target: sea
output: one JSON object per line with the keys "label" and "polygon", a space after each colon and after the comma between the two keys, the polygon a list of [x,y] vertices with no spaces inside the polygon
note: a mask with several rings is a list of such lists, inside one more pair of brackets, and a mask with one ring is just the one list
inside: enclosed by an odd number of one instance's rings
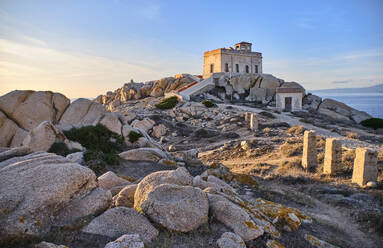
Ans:
{"label": "sea", "polygon": [[366,112],[372,116],[376,118],[383,118],[383,92],[373,93],[333,93],[317,92],[313,91],[313,94],[320,96],[323,99],[328,98],[336,100],[344,103],[358,110]]}

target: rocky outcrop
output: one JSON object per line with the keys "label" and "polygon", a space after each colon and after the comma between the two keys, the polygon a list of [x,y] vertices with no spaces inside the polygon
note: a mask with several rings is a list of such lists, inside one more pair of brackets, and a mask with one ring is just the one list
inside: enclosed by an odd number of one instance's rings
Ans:
{"label": "rocky outcrop", "polygon": [[67,130],[73,127],[79,127],[92,125],[96,125],[102,118],[106,112],[102,105],[83,98],[80,98],[73,102],[64,113],[59,123],[59,128],[63,130]]}
{"label": "rocky outcrop", "polygon": [[125,234],[137,234],[141,237],[144,242],[149,242],[158,236],[158,230],[155,228],[153,226],[146,217],[142,215],[133,209],[128,208],[124,207],[117,207],[110,209],[105,212],[91,221],[91,222],[81,230],[86,233],[96,234],[106,236],[113,238],[119,237]]}
{"label": "rocky outcrop", "polygon": [[34,246],[34,248],[69,248],[66,246],[62,245],[58,245],[51,243],[49,243],[44,241]]}
{"label": "rocky outcrop", "polygon": [[304,96],[302,100],[303,109],[308,110],[314,110],[316,111],[321,103],[322,102],[322,98],[318,96],[310,94],[308,94]]}
{"label": "rocky outcrop", "polygon": [[355,122],[355,123],[359,123],[364,120],[369,118],[373,118],[370,115],[365,112],[361,111],[359,111],[345,104],[332,99],[324,99],[322,103],[319,106],[318,111],[319,113],[327,115],[335,119],[343,120],[347,121],[351,120]]}
{"label": "rocky outcrop", "polygon": [[13,147],[20,146],[29,131],[38,126],[42,121],[49,121],[53,123],[58,123],[64,112],[70,103],[69,99],[61,94],[48,91],[24,91],[16,90],[0,97],[0,146],[6,146]]}
{"label": "rocky outcrop", "polygon": [[246,210],[237,205],[223,197],[219,195],[213,194],[208,193],[209,203],[211,212],[215,218],[230,228],[245,241],[255,239],[263,234],[264,230],[255,223],[246,211]]}
{"label": "rocky outcrop", "polygon": [[107,248],[144,248],[144,244],[138,234],[127,234],[122,236],[116,240],[112,242],[110,242],[104,247]]}
{"label": "rocky outcrop", "polygon": [[163,78],[159,80],[154,81],[150,81],[143,83],[137,83],[131,82],[126,84],[122,87],[118,89],[113,92],[108,92],[104,95],[99,96],[93,101],[103,104],[108,110],[113,111],[119,106],[127,102],[127,101],[140,99],[151,96],[154,97],[159,97],[164,96],[164,94],[173,90],[179,89],[199,79],[191,75],[187,74],[182,74],[181,76],[173,77],[169,77]]}
{"label": "rocky outcrop", "polygon": [[53,123],[57,123],[70,102],[68,98],[61,94],[48,91],[23,91],[15,90],[1,97],[0,98],[0,110],[9,118],[18,124],[23,130],[31,130],[43,121],[50,121]]}
{"label": "rocky outcrop", "polygon": [[137,188],[137,184],[132,184],[134,185],[129,185],[124,187],[117,195],[113,197],[114,206],[120,206],[132,208],[134,204],[134,198],[135,192]]}
{"label": "rocky outcrop", "polygon": [[217,240],[217,244],[219,248],[246,248],[245,242],[243,241],[241,237],[231,232],[224,232],[221,237]]}
{"label": "rocky outcrop", "polygon": [[23,146],[28,147],[33,151],[48,151],[54,142],[62,142],[66,141],[66,138],[64,134],[54,126],[51,122],[45,121],[43,121],[36,127],[30,132],[28,134],[25,138],[22,144]]}
{"label": "rocky outcrop", "polygon": [[140,209],[152,220],[168,229],[174,231],[187,232],[197,228],[208,220],[208,212],[209,206],[207,196],[201,189],[189,186],[184,186],[169,184],[161,184],[150,191],[146,198],[140,203]]}
{"label": "rocky outcrop", "polygon": [[108,202],[112,201],[110,193],[98,189],[95,174],[89,169],[78,164],[72,163],[63,157],[43,152],[37,152],[26,155],[10,158],[0,162],[0,207],[1,211],[0,226],[0,242],[13,239],[21,240],[32,236],[40,236],[49,233],[51,226],[55,223],[62,223],[71,224],[72,221],[84,216],[96,214],[108,207]]}
{"label": "rocky outcrop", "polygon": [[134,198],[134,208],[139,211],[144,213],[152,220],[170,230],[175,231],[187,232],[195,229],[207,221],[208,207],[208,201],[205,193],[200,188],[191,187],[192,183],[192,178],[185,168],[181,167],[173,171],[161,171],[153,173],[147,176],[138,184]]}
{"label": "rocky outcrop", "polygon": [[157,162],[162,159],[168,158],[168,155],[163,151],[157,148],[149,148],[143,147],[145,148],[141,148],[133,149],[123,152],[119,154],[120,157],[127,160],[142,161],[150,161]]}
{"label": "rocky outcrop", "polygon": [[185,168],[181,167],[175,170],[163,171],[154,172],[150,174],[143,179],[138,185],[135,193],[134,200],[135,198],[134,204],[134,208],[139,211],[143,212],[141,206],[143,202],[147,199],[148,195],[153,189],[161,184],[171,184],[185,186],[191,186],[193,178],[190,175],[188,171]]}
{"label": "rocky outcrop", "polygon": [[111,191],[113,195],[115,195],[126,186],[131,184],[129,181],[122,178],[118,176],[113,172],[111,171],[109,171],[98,177],[98,183],[100,187],[106,190],[110,190]]}

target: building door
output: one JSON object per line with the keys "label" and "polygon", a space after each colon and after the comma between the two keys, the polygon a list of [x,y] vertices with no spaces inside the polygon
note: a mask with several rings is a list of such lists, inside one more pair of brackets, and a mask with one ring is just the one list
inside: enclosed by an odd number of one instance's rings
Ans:
{"label": "building door", "polygon": [[285,97],[285,111],[290,112],[292,111],[292,97]]}

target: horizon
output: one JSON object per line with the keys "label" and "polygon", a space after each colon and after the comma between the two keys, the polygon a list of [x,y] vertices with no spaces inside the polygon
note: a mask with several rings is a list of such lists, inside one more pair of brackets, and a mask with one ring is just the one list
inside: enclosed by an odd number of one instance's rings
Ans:
{"label": "horizon", "polygon": [[237,10],[229,2],[177,1],[153,1],[142,3],[135,1],[67,1],[63,2],[42,0],[32,1],[19,0],[15,1],[4,0],[0,5],[0,96],[16,89],[49,90],[62,93],[70,98],[94,98],[108,91],[113,91],[132,79],[136,82],[155,80],[180,73],[202,74],[203,56],[204,51],[231,46],[240,41],[253,42],[253,51],[262,52],[264,73],[271,74],[286,81],[297,81],[309,91],[324,89],[368,87],[383,84],[383,2],[378,0],[358,1],[325,1],[308,3],[301,1],[243,1],[244,8]]}

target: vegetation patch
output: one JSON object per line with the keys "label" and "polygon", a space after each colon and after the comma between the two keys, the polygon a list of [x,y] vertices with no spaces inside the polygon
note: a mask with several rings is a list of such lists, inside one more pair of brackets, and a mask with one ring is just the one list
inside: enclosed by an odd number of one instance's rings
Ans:
{"label": "vegetation patch", "polygon": [[303,147],[302,141],[298,139],[288,139],[284,144],[280,146],[280,151],[282,154],[283,155],[287,157],[290,157],[294,156],[299,155],[302,153]]}
{"label": "vegetation patch", "polygon": [[206,107],[208,108],[217,107],[217,105],[213,102],[209,100],[203,100],[201,103]]}
{"label": "vegetation patch", "polygon": [[139,132],[134,131],[130,131],[128,135],[129,141],[132,143],[136,142],[139,138],[143,137],[143,135]]}
{"label": "vegetation patch", "polygon": [[84,154],[85,165],[91,169],[98,175],[104,172],[106,165],[119,165],[119,160],[118,153],[122,152],[125,146],[124,143],[124,138],[120,135],[111,131],[102,124],[98,124],[95,126],[87,126],[79,128],[73,128],[67,131],[64,131],[65,136],[69,139],[78,142],[88,150]]}
{"label": "vegetation patch", "polygon": [[175,96],[170,96],[172,97],[165,98],[159,103],[155,105],[157,108],[162,109],[170,109],[174,108],[177,104],[178,102],[178,98]]}
{"label": "vegetation patch", "polygon": [[289,134],[299,136],[297,135],[302,135],[306,129],[305,130],[304,126],[299,125],[301,126],[293,126],[286,131]]}
{"label": "vegetation patch", "polygon": [[48,152],[57,154],[58,155],[64,156],[64,157],[72,153],[78,152],[81,150],[77,149],[69,149],[65,143],[61,142],[56,142],[52,144],[52,145],[48,151]]}
{"label": "vegetation patch", "polygon": [[383,128],[383,119],[379,118],[369,118],[371,119],[362,120],[364,121],[360,122],[361,125],[367,127],[375,129],[382,128]]}

